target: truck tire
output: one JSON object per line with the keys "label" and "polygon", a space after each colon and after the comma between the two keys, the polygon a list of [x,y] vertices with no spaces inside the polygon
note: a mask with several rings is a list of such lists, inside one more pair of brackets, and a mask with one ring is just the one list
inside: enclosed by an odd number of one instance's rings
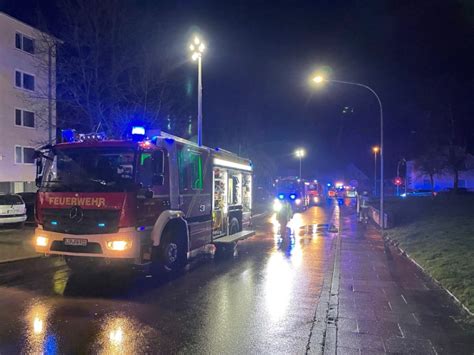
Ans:
{"label": "truck tire", "polygon": [[239,222],[237,218],[233,217],[230,222],[229,225],[229,235],[231,235],[239,232],[240,230],[240,226]]}
{"label": "truck tire", "polygon": [[182,268],[186,265],[187,261],[187,253],[185,236],[174,233],[172,228],[167,228],[164,232],[162,237],[162,241],[160,245],[154,254],[153,263],[157,263],[161,264],[164,269],[168,271],[176,271]]}

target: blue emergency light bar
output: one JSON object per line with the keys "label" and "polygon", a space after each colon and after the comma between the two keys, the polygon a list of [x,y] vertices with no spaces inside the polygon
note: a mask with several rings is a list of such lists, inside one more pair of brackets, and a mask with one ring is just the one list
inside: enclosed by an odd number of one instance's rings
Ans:
{"label": "blue emergency light bar", "polygon": [[132,129],[132,135],[139,135],[144,136],[145,134],[145,128],[141,126],[133,126]]}
{"label": "blue emergency light bar", "polygon": [[66,143],[74,142],[75,140],[76,133],[74,129],[63,129],[62,128],[61,133],[62,142],[68,142]]}

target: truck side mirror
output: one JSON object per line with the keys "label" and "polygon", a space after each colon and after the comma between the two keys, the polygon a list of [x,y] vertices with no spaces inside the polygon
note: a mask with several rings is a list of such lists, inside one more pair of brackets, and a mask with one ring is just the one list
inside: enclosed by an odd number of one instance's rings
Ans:
{"label": "truck side mirror", "polygon": [[36,172],[35,185],[38,187],[40,187],[42,179],[43,166],[43,162],[42,161],[41,156],[37,157],[36,158]]}

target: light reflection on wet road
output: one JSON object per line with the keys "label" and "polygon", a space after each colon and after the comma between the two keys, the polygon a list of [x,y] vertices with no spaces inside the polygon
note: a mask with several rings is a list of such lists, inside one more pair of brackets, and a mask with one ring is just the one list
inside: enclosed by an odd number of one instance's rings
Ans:
{"label": "light reflection on wet road", "polygon": [[327,227],[336,217],[338,207],[312,207],[303,214],[296,214],[290,224],[295,239],[291,245],[282,248],[271,219],[258,223],[256,236],[239,244],[237,258],[220,262],[207,255],[197,257],[181,275],[165,275],[158,279],[143,275],[123,277],[120,272],[103,272],[96,275],[85,276],[72,274],[60,258],[47,258],[0,266],[0,353],[56,353],[87,352],[113,354],[189,352],[196,353],[255,353],[304,352],[326,269],[332,267],[329,262],[335,235],[327,232]]}

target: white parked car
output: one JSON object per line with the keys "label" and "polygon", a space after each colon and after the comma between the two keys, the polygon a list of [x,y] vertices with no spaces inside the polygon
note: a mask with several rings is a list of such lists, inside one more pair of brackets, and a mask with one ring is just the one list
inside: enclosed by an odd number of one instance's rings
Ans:
{"label": "white parked car", "polygon": [[19,195],[13,194],[5,194],[0,196],[0,225],[13,224],[20,226],[22,226],[26,219],[27,219],[25,202],[23,200]]}

